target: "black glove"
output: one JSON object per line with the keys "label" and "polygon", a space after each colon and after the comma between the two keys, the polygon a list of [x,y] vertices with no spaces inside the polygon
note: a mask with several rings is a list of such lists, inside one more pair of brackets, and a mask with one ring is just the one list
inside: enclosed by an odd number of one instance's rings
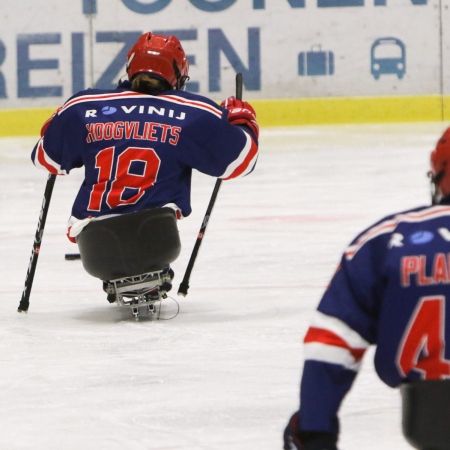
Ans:
{"label": "black glove", "polygon": [[283,450],[338,450],[336,445],[337,443],[337,435],[326,432],[300,432],[298,428],[299,415],[297,411],[290,419],[289,422],[284,431],[284,443]]}

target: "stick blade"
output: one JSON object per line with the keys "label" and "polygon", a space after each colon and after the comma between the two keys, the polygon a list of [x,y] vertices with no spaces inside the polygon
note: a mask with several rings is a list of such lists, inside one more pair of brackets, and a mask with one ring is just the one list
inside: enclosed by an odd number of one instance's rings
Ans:
{"label": "stick blade", "polygon": [[29,301],[22,299],[20,302],[20,303],[17,310],[18,313],[27,313],[28,311],[29,305]]}
{"label": "stick blade", "polygon": [[188,293],[189,285],[189,281],[187,280],[183,280],[179,287],[179,289],[177,293],[179,296],[186,297]]}

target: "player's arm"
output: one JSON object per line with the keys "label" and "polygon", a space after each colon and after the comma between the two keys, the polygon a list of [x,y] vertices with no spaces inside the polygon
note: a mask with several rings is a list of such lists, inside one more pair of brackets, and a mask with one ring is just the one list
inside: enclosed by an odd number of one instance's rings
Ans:
{"label": "player's arm", "polygon": [[[338,410],[344,398],[352,386],[360,366],[363,355],[370,344],[365,338],[352,327],[353,321],[350,316],[355,318],[367,314],[362,309],[346,272],[346,267],[341,266],[335,275],[318,308],[314,314],[312,322],[304,338],[304,364],[300,390],[300,404],[298,426],[297,430],[291,430],[302,442],[307,450],[321,450],[320,447],[309,447],[309,441],[316,442],[333,439],[336,444],[339,429]],[[369,328],[373,318],[369,317],[363,317]]]}
{"label": "player's arm", "polygon": [[218,178],[226,180],[245,176],[252,172],[256,164],[259,150],[258,142],[259,136],[259,127],[256,118],[256,114],[252,106],[247,102],[239,100],[233,96],[222,102],[221,106],[226,109],[226,119],[233,127],[240,128],[245,136],[245,144],[239,151],[236,157],[230,162],[225,170]]}
{"label": "player's arm", "polygon": [[[358,240],[354,241],[342,259],[340,265],[322,298],[304,339],[304,364],[300,392],[300,407],[295,420],[290,421],[285,432],[285,449],[317,450],[335,449],[339,431],[338,412],[343,400],[353,384],[360,367],[363,356],[368,347],[376,342],[377,319],[379,315],[380,300],[378,296],[381,291],[381,272],[384,259],[379,249],[386,249],[388,236],[383,234],[362,244],[354,251]],[[327,443],[322,448],[322,440]],[[372,258],[376,252],[378,258]]]}
{"label": "player's arm", "polygon": [[246,113],[229,114],[228,109],[220,108],[216,105],[214,114],[206,113],[190,124],[190,133],[180,133],[179,150],[180,162],[203,173],[225,180],[246,176],[254,170],[258,157],[258,143],[257,138],[258,128],[252,114],[248,118]]}
{"label": "player's arm", "polygon": [[32,161],[36,167],[41,168],[55,175],[67,175],[71,169],[82,165],[81,156],[81,147],[80,143],[81,135],[85,130],[76,131],[75,119],[70,117],[70,112],[62,112],[60,107],[44,124],[41,129],[41,137],[33,149],[31,156]]}

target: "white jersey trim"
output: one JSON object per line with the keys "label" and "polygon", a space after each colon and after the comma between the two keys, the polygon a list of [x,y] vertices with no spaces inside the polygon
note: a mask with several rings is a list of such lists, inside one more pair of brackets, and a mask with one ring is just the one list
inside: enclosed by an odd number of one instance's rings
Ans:
{"label": "white jersey trim", "polygon": [[[83,219],[78,219],[73,216],[70,217],[67,226],[67,234],[69,238],[76,238],[91,221],[97,221],[119,216],[123,214],[109,214],[95,217],[90,217]],[[172,209],[175,211],[176,217],[180,220],[184,218],[182,214],[181,210],[176,204],[172,203],[167,204],[162,207],[167,207]]]}
{"label": "white jersey trim", "polygon": [[344,348],[329,345],[317,342],[310,342],[305,344],[304,345],[304,356],[305,360],[311,360],[340,365],[350,370],[357,372],[361,365],[361,361],[356,361],[350,351]]}
{"label": "white jersey trim", "polygon": [[406,213],[404,214],[400,214],[391,219],[384,221],[377,225],[371,228],[361,235],[355,243],[349,246],[345,252],[345,256],[347,260],[351,260],[360,249],[368,242],[376,237],[386,233],[390,233],[397,227],[400,222],[418,223],[437,218],[450,216],[450,206],[434,206],[420,211]]}
{"label": "white jersey trim", "polygon": [[33,162],[37,168],[43,169],[51,173],[61,175],[67,175],[67,170],[61,170],[61,166],[57,163],[51,159],[45,151],[44,146],[44,138],[42,137],[39,141],[36,147],[36,150]]}
{"label": "white jersey trim", "polygon": [[323,313],[319,311],[315,311],[312,319],[311,326],[317,328],[328,330],[341,338],[351,347],[360,349],[369,347],[370,343],[364,339],[361,335],[351,328],[343,321],[335,317]]}
{"label": "white jersey trim", "polygon": [[[246,137],[246,142],[242,150],[237,158],[233,162],[229,164],[225,171],[219,178],[224,179],[231,177],[238,167],[242,165],[248,156],[254,149],[254,144],[253,140],[249,134],[243,130],[242,131]],[[247,166],[243,172],[237,176],[232,178],[239,178],[244,176],[248,174],[254,167],[256,163],[258,155],[258,152],[256,152],[252,159],[249,162]]]}
{"label": "white jersey trim", "polygon": [[362,356],[370,345],[361,335],[351,328],[344,322],[336,317],[330,316],[319,311],[315,311],[310,327],[305,337],[304,346],[305,359],[341,365],[350,370],[358,371],[361,363]]}
{"label": "white jersey trim", "polygon": [[[131,91],[126,91],[126,92],[102,94],[96,94],[80,96],[68,101],[61,109],[58,113],[58,116],[71,107],[81,103],[93,101],[110,101],[121,100],[125,98],[148,99],[150,95],[138,93]],[[190,100],[174,95],[161,95],[153,97],[160,100],[184,106],[200,109],[210,113],[221,119],[224,112],[220,108],[211,105],[207,103],[196,100]]]}

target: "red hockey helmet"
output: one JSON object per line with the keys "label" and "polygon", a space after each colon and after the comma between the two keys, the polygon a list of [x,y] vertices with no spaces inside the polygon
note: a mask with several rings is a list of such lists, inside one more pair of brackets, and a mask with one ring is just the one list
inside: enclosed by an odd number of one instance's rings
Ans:
{"label": "red hockey helmet", "polygon": [[172,88],[181,90],[188,78],[189,64],[184,51],[178,39],[174,36],[167,36],[155,34],[148,32],[140,37],[128,53],[127,65],[126,66],[129,81],[138,73],[151,73],[161,77],[169,83]]}
{"label": "red hockey helmet", "polygon": [[432,182],[433,181],[443,197],[450,195],[450,127],[443,134],[437,143],[435,150],[432,151],[430,157]]}

